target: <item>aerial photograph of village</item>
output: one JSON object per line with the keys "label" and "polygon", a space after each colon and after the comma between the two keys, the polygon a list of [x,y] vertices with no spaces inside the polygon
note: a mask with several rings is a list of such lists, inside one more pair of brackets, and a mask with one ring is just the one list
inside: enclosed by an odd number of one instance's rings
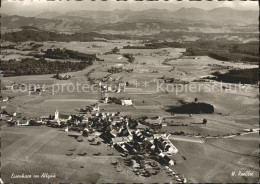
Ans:
{"label": "aerial photograph of village", "polygon": [[102,1],[18,1],[4,0],[1,5],[1,30],[0,81],[1,170],[0,183],[165,183],[255,183],[259,182],[259,65],[259,9],[257,1],[206,1],[202,2],[178,1],[118,1],[114,0]]}

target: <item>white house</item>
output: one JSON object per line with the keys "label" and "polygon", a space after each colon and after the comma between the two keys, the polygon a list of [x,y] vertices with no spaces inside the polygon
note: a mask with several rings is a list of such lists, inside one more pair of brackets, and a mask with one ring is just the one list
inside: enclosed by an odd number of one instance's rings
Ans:
{"label": "white house", "polygon": [[121,105],[128,106],[129,106],[133,105],[132,100],[121,100]]}
{"label": "white house", "polygon": [[69,127],[67,126],[64,131],[67,132],[69,132]]}
{"label": "white house", "polygon": [[10,99],[8,97],[4,97],[2,101],[5,102],[6,102]]}
{"label": "white house", "polygon": [[99,111],[100,109],[98,105],[96,105],[93,107],[93,111]]}
{"label": "white house", "polygon": [[29,125],[29,121],[31,120],[19,120],[19,118],[16,122],[17,125],[20,126],[28,126]]}

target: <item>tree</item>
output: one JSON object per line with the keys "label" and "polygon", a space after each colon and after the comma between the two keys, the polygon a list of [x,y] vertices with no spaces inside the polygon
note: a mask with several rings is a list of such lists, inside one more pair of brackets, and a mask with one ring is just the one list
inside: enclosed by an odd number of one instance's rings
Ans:
{"label": "tree", "polygon": [[6,110],[4,110],[3,109],[2,114],[8,114]]}
{"label": "tree", "polygon": [[131,54],[125,53],[127,54],[123,54],[124,57],[127,58],[129,63],[133,63],[135,61],[135,57]]}
{"label": "tree", "polygon": [[87,137],[88,137],[88,131],[84,130],[82,134],[82,136]]}
{"label": "tree", "polygon": [[206,127],[207,122],[207,119],[203,119],[203,123],[201,124],[204,124]]}
{"label": "tree", "polygon": [[197,97],[194,99],[195,103],[199,102],[198,101],[198,98]]}
{"label": "tree", "polygon": [[133,63],[135,61],[135,57],[134,57],[131,55],[128,60],[130,62],[128,63]]}
{"label": "tree", "polygon": [[32,126],[36,125],[36,121],[34,120],[30,120],[29,123],[30,126]]}
{"label": "tree", "polygon": [[111,53],[116,54],[120,51],[117,47],[116,47],[112,49]]}
{"label": "tree", "polygon": [[134,165],[134,161],[131,159],[129,161],[129,165],[130,167]]}
{"label": "tree", "polygon": [[140,160],[140,164],[139,164],[141,169],[143,169],[145,164],[146,163],[142,160]]}

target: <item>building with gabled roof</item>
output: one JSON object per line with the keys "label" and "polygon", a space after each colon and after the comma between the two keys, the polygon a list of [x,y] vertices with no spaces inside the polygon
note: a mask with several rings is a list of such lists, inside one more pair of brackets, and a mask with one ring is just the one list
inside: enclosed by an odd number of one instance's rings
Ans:
{"label": "building with gabled roof", "polygon": [[133,105],[132,100],[121,100],[121,105],[125,106],[129,106]]}

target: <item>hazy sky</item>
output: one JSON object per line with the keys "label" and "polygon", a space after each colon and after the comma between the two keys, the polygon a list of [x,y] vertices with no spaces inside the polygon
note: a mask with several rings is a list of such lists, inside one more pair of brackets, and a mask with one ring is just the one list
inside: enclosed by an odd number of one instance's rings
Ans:
{"label": "hazy sky", "polygon": [[259,10],[258,1],[243,1],[239,0],[227,1],[220,1],[216,0],[210,1],[203,0],[199,1],[181,0],[183,1],[171,0],[168,1],[160,0],[156,2],[146,1],[148,0],[138,1],[133,0],[123,1],[110,0],[104,1],[98,0],[94,1],[88,0],[78,1],[72,0],[68,1],[64,0],[59,1],[57,0],[53,1],[43,0],[2,0],[1,13],[10,14],[14,14],[26,16],[33,16],[40,13],[45,11],[64,12],[76,10],[105,10],[124,9],[128,9],[137,11],[154,8],[163,9],[176,10],[183,7],[193,7],[207,9],[211,9],[221,7],[229,7],[242,10]]}

